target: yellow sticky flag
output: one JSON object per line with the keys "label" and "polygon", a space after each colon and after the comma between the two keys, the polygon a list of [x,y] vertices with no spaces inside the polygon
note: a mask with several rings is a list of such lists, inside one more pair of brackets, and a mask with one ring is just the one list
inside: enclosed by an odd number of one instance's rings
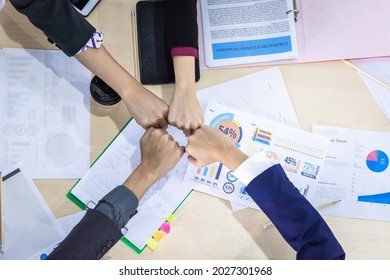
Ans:
{"label": "yellow sticky flag", "polygon": [[148,247],[152,250],[155,250],[158,246],[158,241],[153,238],[151,238],[146,242],[148,243],[146,243]]}
{"label": "yellow sticky flag", "polygon": [[163,232],[159,231],[156,231],[153,236],[153,238],[159,242],[164,236]]}
{"label": "yellow sticky flag", "polygon": [[174,215],[172,213],[166,220],[167,222],[171,222],[173,218]]}

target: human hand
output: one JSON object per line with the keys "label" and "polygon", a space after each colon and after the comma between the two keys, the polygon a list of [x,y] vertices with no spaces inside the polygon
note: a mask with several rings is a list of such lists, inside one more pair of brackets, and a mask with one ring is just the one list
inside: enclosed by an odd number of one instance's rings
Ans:
{"label": "human hand", "polygon": [[180,147],[179,145],[166,130],[153,128],[149,128],[141,139],[140,141],[141,153],[141,164],[146,171],[153,172],[157,178],[157,180],[164,176],[165,174],[173,168],[180,159],[184,153],[184,147]]}
{"label": "human hand", "polygon": [[133,91],[131,95],[127,95],[122,97],[130,113],[134,118],[137,123],[145,129],[148,129],[149,127],[162,128],[166,129],[168,125],[167,120],[168,110],[168,106],[163,100],[158,97],[141,85],[138,85],[137,89]]}
{"label": "human hand", "polygon": [[190,135],[192,132],[201,126],[204,120],[202,111],[199,103],[196,96],[195,88],[184,90],[186,89],[178,88],[176,87],[171,103],[169,107],[168,120],[169,124],[174,126],[183,131],[186,136]]}
{"label": "human hand", "polygon": [[194,134],[188,137],[188,143],[185,149],[188,154],[189,154],[188,159],[191,163],[199,167],[205,166],[217,161],[222,163],[227,166],[230,170],[234,171],[240,164],[248,158],[245,154],[238,149],[230,138],[218,130],[209,126],[202,126],[195,131]]}
{"label": "human hand", "polygon": [[201,126],[203,122],[203,114],[196,95],[195,76],[195,57],[191,56],[175,56],[173,59],[175,78],[175,88],[169,108],[168,119],[169,124],[175,126],[183,131],[186,136],[190,135],[193,131]]}
{"label": "human hand", "polygon": [[151,186],[160,179],[174,167],[180,159],[184,153],[184,147],[180,147],[168,133],[164,130],[150,127],[144,134],[140,141],[141,157],[141,162],[137,168],[133,172],[124,183],[126,187],[132,190],[140,201],[142,197]]}

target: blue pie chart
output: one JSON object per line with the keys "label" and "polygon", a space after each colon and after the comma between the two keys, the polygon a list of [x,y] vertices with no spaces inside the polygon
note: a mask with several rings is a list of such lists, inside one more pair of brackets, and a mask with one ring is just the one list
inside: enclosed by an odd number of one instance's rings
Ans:
{"label": "blue pie chart", "polygon": [[389,159],[386,153],[380,150],[374,150],[367,155],[366,160],[367,167],[372,171],[378,173],[382,172],[386,170],[389,164]]}

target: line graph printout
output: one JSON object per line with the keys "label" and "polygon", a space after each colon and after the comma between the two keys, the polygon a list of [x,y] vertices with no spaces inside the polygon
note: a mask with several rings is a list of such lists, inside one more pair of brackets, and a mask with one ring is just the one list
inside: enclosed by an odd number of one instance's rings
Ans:
{"label": "line graph printout", "polygon": [[315,192],[310,194],[310,199],[321,203],[328,200],[343,200],[336,205],[323,210],[323,214],[327,215],[376,220],[390,221],[390,170],[389,166],[390,148],[390,132],[385,132],[373,131],[344,128],[321,126],[317,125],[313,127],[313,132],[331,138],[331,143],[318,184]]}
{"label": "line graph printout", "polygon": [[[115,187],[122,184],[132,172],[139,164],[141,160],[139,141],[145,130],[134,121],[128,122],[128,124],[95,162],[92,166],[70,192],[86,205],[94,207],[100,199]],[[126,226],[128,232],[125,236],[128,240],[140,250],[144,248],[147,241],[163,223],[176,209],[186,197],[192,189],[182,186],[182,182],[188,162],[186,157],[183,157],[169,173],[154,184],[141,199],[138,209],[138,213],[132,218]],[[168,131],[172,136],[180,145],[185,146],[186,139],[183,133],[179,130],[173,127],[169,127]]]}
{"label": "line graph printout", "polygon": [[[205,123],[220,130],[231,138],[238,148],[249,156],[262,151],[273,163],[280,163],[289,178],[304,195],[308,194],[315,185],[330,143],[329,138],[314,134],[289,126],[215,103],[209,103],[205,113]],[[203,168],[198,168],[192,164],[188,165],[184,181],[184,185],[209,194],[250,207],[259,209],[246,192],[244,184],[240,182],[228,168],[219,163],[214,163]]]}

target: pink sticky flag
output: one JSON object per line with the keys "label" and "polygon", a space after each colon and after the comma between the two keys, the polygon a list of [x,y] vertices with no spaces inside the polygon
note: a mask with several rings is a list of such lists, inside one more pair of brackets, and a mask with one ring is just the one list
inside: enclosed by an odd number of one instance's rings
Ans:
{"label": "pink sticky flag", "polygon": [[170,230],[170,224],[168,222],[164,222],[161,226],[161,228],[160,226],[161,231],[166,232],[164,233],[169,234]]}

